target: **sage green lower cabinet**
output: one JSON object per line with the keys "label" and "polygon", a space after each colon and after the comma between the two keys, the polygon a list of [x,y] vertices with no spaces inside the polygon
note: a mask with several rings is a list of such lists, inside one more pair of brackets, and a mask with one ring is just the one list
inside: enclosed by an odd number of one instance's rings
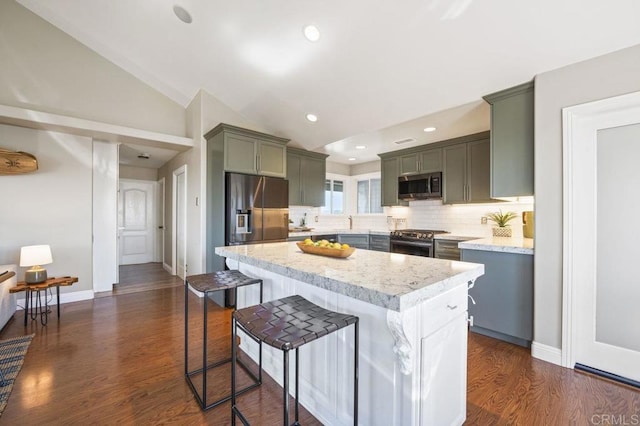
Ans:
{"label": "sage green lower cabinet", "polygon": [[324,206],[325,202],[326,158],[326,154],[311,152],[294,148],[288,148],[287,153],[287,179],[289,182],[289,205],[310,206],[317,207]]}
{"label": "sage green lower cabinet", "polygon": [[443,149],[443,180],[444,184],[443,203],[447,204],[496,202],[490,198],[490,140],[486,137],[481,139],[445,147]]}
{"label": "sage green lower cabinet", "polygon": [[365,249],[369,249],[369,234],[338,234],[338,242],[342,244],[347,244],[352,247],[356,248]]}
{"label": "sage green lower cabinet", "polygon": [[470,302],[468,308],[469,315],[473,317],[473,323],[471,331],[527,347],[531,345],[533,334],[533,255],[477,250],[462,249],[462,261],[476,263],[482,263],[485,267],[485,273],[475,281],[473,288],[469,289],[469,295],[476,301],[475,305]]}
{"label": "sage green lower cabinet", "polygon": [[379,235],[369,234],[369,249],[375,251],[390,252],[390,237],[387,235]]}

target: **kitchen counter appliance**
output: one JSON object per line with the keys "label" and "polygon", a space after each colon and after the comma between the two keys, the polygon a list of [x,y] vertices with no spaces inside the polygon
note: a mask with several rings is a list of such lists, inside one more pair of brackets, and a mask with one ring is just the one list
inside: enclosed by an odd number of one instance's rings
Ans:
{"label": "kitchen counter appliance", "polygon": [[390,249],[391,253],[407,254],[428,257],[434,257],[434,235],[447,233],[447,231],[437,230],[427,230],[410,229],[406,230],[401,230],[390,232]]}
{"label": "kitchen counter appliance", "polygon": [[442,198],[442,172],[434,172],[436,173],[431,173],[415,175],[403,175],[398,178],[398,199],[407,201],[412,200],[435,199]]}
{"label": "kitchen counter appliance", "polygon": [[[288,181],[284,179],[271,177],[233,173],[226,173],[225,208],[225,245],[230,246],[234,245],[255,244],[267,242],[280,242],[287,241],[289,216],[288,203]],[[232,291],[225,291],[225,306],[234,306],[236,302]]]}

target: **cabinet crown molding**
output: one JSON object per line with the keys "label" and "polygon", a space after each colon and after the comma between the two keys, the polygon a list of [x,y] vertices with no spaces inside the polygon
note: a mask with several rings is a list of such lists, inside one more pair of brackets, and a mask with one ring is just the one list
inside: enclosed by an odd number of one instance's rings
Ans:
{"label": "cabinet crown molding", "polygon": [[428,150],[435,149],[457,144],[471,142],[477,140],[489,139],[490,133],[489,130],[477,133],[441,141],[426,144],[400,150],[376,154],[382,159],[393,158],[402,155],[411,154]]}
{"label": "cabinet crown molding", "polygon": [[483,99],[490,104],[494,103],[505,98],[511,97],[527,91],[533,90],[534,86],[534,80],[497,92],[487,95],[483,96]]}
{"label": "cabinet crown molding", "polygon": [[263,140],[265,140],[283,144],[287,144],[291,139],[288,139],[260,132],[244,128],[239,127],[224,123],[220,123],[215,127],[204,135],[205,139],[209,140],[213,137],[222,132],[234,133],[246,136],[254,137]]}

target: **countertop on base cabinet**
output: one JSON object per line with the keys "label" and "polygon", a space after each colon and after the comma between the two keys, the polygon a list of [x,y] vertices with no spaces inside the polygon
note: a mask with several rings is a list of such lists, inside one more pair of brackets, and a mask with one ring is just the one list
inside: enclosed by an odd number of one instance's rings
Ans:
{"label": "countertop on base cabinet", "polygon": [[[303,253],[293,242],[215,248],[216,252],[226,257],[228,266],[250,276],[261,277],[265,283],[264,293],[267,300],[297,294],[325,308],[359,316],[359,424],[376,426],[399,425],[462,425],[466,417],[467,301],[467,285],[482,274],[482,265],[357,249],[350,257],[343,259]],[[300,352],[300,365],[305,367],[300,371],[300,401],[322,424],[353,424],[351,405],[334,401],[351,401],[353,369],[353,330],[343,329],[313,343],[314,350]],[[263,357],[266,374],[280,378],[282,373],[281,352],[264,346]],[[248,286],[238,289],[238,303],[243,307],[257,302],[260,290]],[[258,356],[256,345],[248,345],[243,338],[242,349],[255,360]]]}
{"label": "countertop on base cabinet", "polygon": [[[486,249],[481,249],[479,244],[474,245],[474,241],[458,243],[461,250],[461,259],[466,262],[480,263],[485,266],[485,274],[477,279],[473,288],[469,289],[469,294],[476,303],[469,303],[469,314],[473,319],[471,331],[486,335],[523,346],[529,347],[533,338],[533,274],[534,256],[527,253],[525,248],[512,246],[516,245],[512,241],[510,246],[500,246],[495,238],[487,241]],[[500,240],[513,240],[505,238]],[[470,250],[469,246],[475,247]]]}

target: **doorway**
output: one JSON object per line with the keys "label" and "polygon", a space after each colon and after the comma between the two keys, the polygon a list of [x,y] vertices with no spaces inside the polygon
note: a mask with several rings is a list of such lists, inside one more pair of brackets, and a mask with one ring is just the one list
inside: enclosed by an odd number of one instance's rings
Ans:
{"label": "doorway", "polygon": [[640,236],[640,223],[633,219],[633,213],[640,211],[640,199],[632,194],[640,184],[640,170],[637,166],[637,159],[640,155],[640,92],[563,109],[564,148],[563,205],[563,272],[563,365],[570,368],[581,367],[632,384],[640,385],[640,317],[637,302],[640,298],[640,288],[635,270],[637,248],[635,242]]}
{"label": "doorway", "polygon": [[156,261],[157,251],[157,237],[156,232],[157,214],[156,210],[157,182],[128,179],[119,179],[118,206],[118,217],[119,265],[125,265],[147,263]]}
{"label": "doorway", "polygon": [[185,279],[186,263],[186,196],[187,166],[184,165],[173,171],[173,198],[172,202],[173,220],[172,244],[173,260],[173,272],[179,277]]}

